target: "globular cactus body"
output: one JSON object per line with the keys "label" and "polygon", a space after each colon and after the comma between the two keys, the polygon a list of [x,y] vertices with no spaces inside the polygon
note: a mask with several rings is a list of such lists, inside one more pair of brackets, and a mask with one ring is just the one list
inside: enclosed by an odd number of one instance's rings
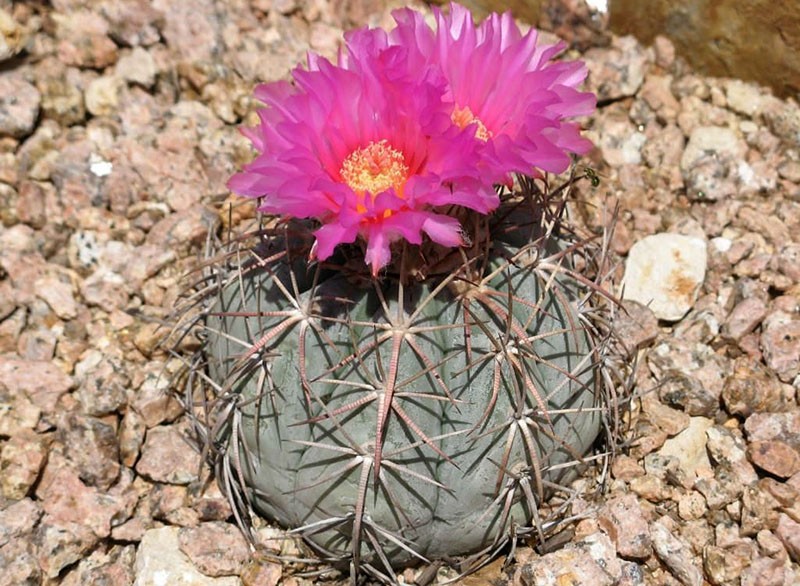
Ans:
{"label": "globular cactus body", "polygon": [[329,559],[353,561],[386,572],[415,558],[431,559],[491,550],[505,542],[513,524],[518,531],[542,524],[538,509],[546,496],[568,481],[600,431],[604,382],[597,366],[601,359],[597,333],[583,312],[588,290],[570,271],[569,243],[541,230],[535,239],[495,236],[484,251],[446,274],[421,280],[388,278],[358,281],[335,262],[308,268],[295,238],[273,238],[230,278],[207,315],[208,355],[211,379],[221,381],[230,416],[215,439],[223,448],[222,461],[256,511],[298,531]]}

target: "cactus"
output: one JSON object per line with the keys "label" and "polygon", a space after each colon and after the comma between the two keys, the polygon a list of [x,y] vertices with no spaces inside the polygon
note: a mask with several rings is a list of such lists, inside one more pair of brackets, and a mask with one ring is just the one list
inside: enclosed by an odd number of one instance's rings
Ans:
{"label": "cactus", "polygon": [[391,578],[393,569],[414,561],[499,551],[511,536],[533,533],[541,539],[557,513],[545,503],[548,496],[570,494],[569,485],[609,417],[609,399],[614,389],[604,367],[609,349],[601,317],[611,306],[590,274],[602,279],[602,249],[572,235],[563,224],[563,201],[536,191],[533,182],[525,182],[526,193],[506,193],[501,207],[469,250],[445,251],[431,244],[424,251],[426,260],[438,256],[440,271],[420,261],[422,251],[409,245],[382,280],[372,280],[356,246],[344,248],[328,261],[310,266],[306,260],[313,238],[300,221],[256,233],[254,241],[238,240],[215,263],[205,291],[205,356],[210,380],[216,381],[214,409],[203,427],[215,449],[218,474],[239,512],[256,512],[302,534],[322,558]]}
{"label": "cactus", "polygon": [[[205,344],[190,380],[210,380],[210,410],[196,421],[243,528],[254,513],[275,521],[303,537],[325,561],[396,582],[395,569],[411,562],[470,555],[473,568],[519,537],[530,535],[543,542],[574,494],[568,483],[596,456],[588,454],[603,429],[611,434],[614,376],[609,364],[609,315],[615,304],[603,288],[607,275],[604,247],[578,235],[566,215],[568,195],[578,176],[551,190],[545,171],[564,172],[574,154],[591,147],[567,118],[592,111],[595,98],[574,89],[586,73],[581,63],[547,63],[561,46],[536,46],[535,32],[522,36],[510,16],[494,16],[475,29],[463,8],[451,5],[451,16],[435,15],[439,26],[433,32],[417,12],[399,11],[394,34],[365,29],[351,34],[336,66],[312,55],[308,70],[294,70],[296,87],[281,82],[258,88],[261,126],[246,131],[261,155],[228,183],[239,194],[260,198],[260,211],[284,215],[283,221],[233,240],[227,250],[213,260],[194,302],[201,302]],[[469,84],[463,68],[469,55],[488,60],[482,87]],[[519,75],[518,94],[496,91],[496,84]]]}

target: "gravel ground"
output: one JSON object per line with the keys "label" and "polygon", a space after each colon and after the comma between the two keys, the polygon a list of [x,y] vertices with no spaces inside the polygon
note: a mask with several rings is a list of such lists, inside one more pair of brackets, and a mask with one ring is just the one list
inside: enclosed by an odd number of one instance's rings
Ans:
{"label": "gravel ground", "polygon": [[[182,365],[159,346],[189,270],[196,265],[209,231],[252,216],[252,207],[240,206],[229,216],[225,181],[251,154],[236,126],[252,116],[254,81],[283,79],[309,48],[332,56],[346,27],[390,22],[387,11],[366,0],[69,0],[0,2],[0,569],[0,584],[299,585],[314,582],[295,575],[304,567],[251,556],[216,485],[201,468],[180,404],[169,395],[170,378]],[[638,361],[636,395],[623,448],[609,473],[606,492],[599,502],[577,502],[565,547],[543,555],[520,543],[514,562],[497,561],[463,584],[793,585],[800,579],[800,107],[750,83],[698,76],[682,64],[665,38],[650,47],[603,32],[576,0],[565,0],[555,29],[583,50],[601,107],[585,124],[597,147],[585,162],[601,175],[600,187],[584,186],[576,196],[575,215],[593,228],[605,221],[599,210],[619,204],[619,225],[612,243],[629,313],[618,324]],[[268,551],[301,556],[301,546],[268,527],[260,531]],[[180,349],[188,354],[197,342],[188,337]],[[424,569],[404,573],[409,582]]]}

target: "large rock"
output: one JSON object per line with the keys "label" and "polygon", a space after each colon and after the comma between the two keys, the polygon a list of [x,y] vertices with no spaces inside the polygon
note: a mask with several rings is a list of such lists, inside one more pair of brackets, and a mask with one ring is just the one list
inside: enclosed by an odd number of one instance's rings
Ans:
{"label": "large rock", "polygon": [[753,80],[773,87],[780,95],[795,95],[800,85],[800,14],[800,2],[775,2],[770,0],[658,0],[614,0],[610,5],[610,27],[618,34],[634,34],[647,45],[658,35],[666,35],[672,40],[679,54],[698,70],[707,74]]}
{"label": "large rock", "polygon": [[649,307],[659,319],[667,321],[676,321],[682,318],[694,304],[705,276],[707,262],[705,241],[698,238],[672,233],[663,233],[646,237],[632,246],[627,260],[624,279],[624,299],[636,301]]}

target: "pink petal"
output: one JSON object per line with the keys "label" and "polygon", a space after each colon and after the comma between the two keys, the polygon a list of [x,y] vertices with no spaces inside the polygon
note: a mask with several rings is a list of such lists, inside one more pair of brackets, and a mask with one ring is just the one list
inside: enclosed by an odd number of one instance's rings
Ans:
{"label": "pink petal", "polygon": [[346,227],[339,224],[330,223],[324,225],[314,232],[316,240],[314,249],[315,257],[320,260],[324,260],[330,257],[333,253],[337,245],[344,243],[353,243],[358,235],[358,226],[352,226]]}

